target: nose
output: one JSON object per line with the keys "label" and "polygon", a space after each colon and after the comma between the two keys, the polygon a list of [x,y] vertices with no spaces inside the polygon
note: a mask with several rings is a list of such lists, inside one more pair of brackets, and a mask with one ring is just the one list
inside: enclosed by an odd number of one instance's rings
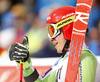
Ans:
{"label": "nose", "polygon": [[53,38],[49,38],[49,41],[53,42],[51,41],[55,40]]}

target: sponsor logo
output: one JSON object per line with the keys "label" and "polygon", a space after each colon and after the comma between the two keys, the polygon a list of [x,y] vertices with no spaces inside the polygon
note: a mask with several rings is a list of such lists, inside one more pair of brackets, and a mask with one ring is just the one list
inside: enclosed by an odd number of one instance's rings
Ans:
{"label": "sponsor logo", "polygon": [[55,24],[56,29],[62,28],[62,27],[71,23],[74,22],[75,16],[74,14],[73,16],[71,16]]}
{"label": "sponsor logo", "polygon": [[72,13],[68,14],[62,17],[62,19],[66,18],[70,16],[75,15],[75,13]]}
{"label": "sponsor logo", "polygon": [[[87,13],[83,13],[87,11],[80,12],[76,12],[76,16],[77,14],[75,21],[75,23],[78,19],[79,20],[83,23],[86,24],[89,22],[84,20],[88,19],[86,20],[88,20],[90,11],[89,12],[89,9]],[[89,8],[90,10],[91,8],[91,6],[87,4],[83,3],[80,3],[76,5],[79,6],[85,6]]]}
{"label": "sponsor logo", "polygon": [[66,20],[56,26],[58,27],[64,24],[65,23],[66,23],[72,20],[73,19],[70,19]]}

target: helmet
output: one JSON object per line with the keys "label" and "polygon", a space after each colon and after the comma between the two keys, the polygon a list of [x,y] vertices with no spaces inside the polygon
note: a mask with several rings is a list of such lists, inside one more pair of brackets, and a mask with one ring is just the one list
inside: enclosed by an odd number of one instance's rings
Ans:
{"label": "helmet", "polygon": [[[64,6],[56,9],[54,11],[49,14],[49,16],[47,17],[46,25],[48,25],[48,24],[52,24],[52,23],[55,24],[55,23],[59,23],[60,22],[61,24],[59,24],[59,25],[63,24],[64,22],[61,21],[63,21],[68,18],[67,22],[69,22],[67,25],[66,21],[65,22],[66,24],[63,25],[63,26],[61,27],[63,31],[64,37],[65,39],[67,39],[67,40],[71,40],[72,30],[73,29],[73,22],[74,22],[74,18],[75,18],[75,7],[72,7],[72,6]],[[73,20],[72,21],[68,19],[73,17],[72,16],[74,16]],[[70,22],[71,21],[71,22]],[[62,23],[61,22],[62,22]]]}

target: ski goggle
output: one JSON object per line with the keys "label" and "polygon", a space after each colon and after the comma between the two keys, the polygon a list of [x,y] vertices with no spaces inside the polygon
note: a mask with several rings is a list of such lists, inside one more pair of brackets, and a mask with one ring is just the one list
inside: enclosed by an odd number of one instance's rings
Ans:
{"label": "ski goggle", "polygon": [[60,29],[56,29],[55,24],[49,24],[47,25],[48,33],[48,37],[50,38],[54,38],[60,34]]}
{"label": "ski goggle", "polygon": [[48,24],[47,26],[48,32],[48,36],[49,38],[53,38],[57,37],[60,33],[60,28],[61,28],[66,25],[71,23],[74,22],[75,15],[72,16],[67,18],[57,23],[53,24]]}

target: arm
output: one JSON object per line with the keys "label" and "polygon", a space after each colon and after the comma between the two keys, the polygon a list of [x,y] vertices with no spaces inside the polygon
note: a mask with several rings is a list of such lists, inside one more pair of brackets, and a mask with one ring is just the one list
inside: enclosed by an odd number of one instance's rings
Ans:
{"label": "arm", "polygon": [[[25,81],[26,82],[34,82],[39,76],[38,72],[37,71],[37,70],[32,67],[32,63],[30,58],[30,56],[26,62],[23,62],[23,74]],[[17,63],[20,68],[20,63],[17,62]]]}
{"label": "arm", "polygon": [[14,60],[15,60],[19,67],[20,67],[20,61],[24,62],[23,63],[23,72],[24,78],[26,82],[34,82],[39,76],[39,75],[36,70],[36,68],[35,70],[32,66],[31,58],[30,60],[28,49],[26,48],[27,47],[21,44],[16,42],[15,44],[14,42],[14,44],[10,46],[9,51],[9,57],[11,61]]}
{"label": "arm", "polygon": [[46,74],[48,74],[43,77],[43,78],[39,76],[38,71],[37,73],[36,69],[33,68],[31,60],[29,56],[29,53],[27,48],[21,44],[19,43],[14,43],[9,49],[9,57],[11,61],[14,60],[15,60],[19,67],[20,67],[20,59],[23,63],[23,74],[25,81],[26,82],[55,82],[55,77],[56,79],[55,75],[56,77],[55,73],[56,75],[56,70],[52,72],[50,71],[52,70],[48,70]]}
{"label": "arm", "polygon": [[82,82],[95,82],[95,78],[97,65],[97,62],[95,58],[92,53],[88,50],[83,50],[82,53],[81,57],[82,69]]}

